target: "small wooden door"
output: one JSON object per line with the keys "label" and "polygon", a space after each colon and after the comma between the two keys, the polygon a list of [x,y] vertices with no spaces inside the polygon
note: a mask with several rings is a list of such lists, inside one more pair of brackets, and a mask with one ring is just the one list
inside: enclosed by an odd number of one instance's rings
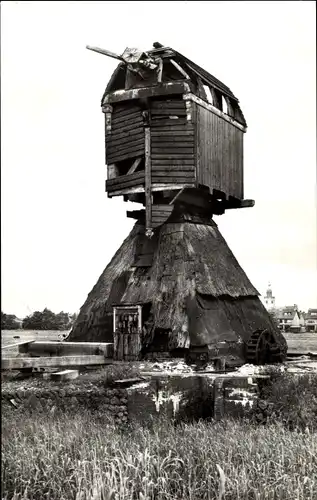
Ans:
{"label": "small wooden door", "polygon": [[114,308],[114,359],[121,361],[135,361],[139,359],[141,348],[142,315],[142,310],[141,306],[119,306]]}

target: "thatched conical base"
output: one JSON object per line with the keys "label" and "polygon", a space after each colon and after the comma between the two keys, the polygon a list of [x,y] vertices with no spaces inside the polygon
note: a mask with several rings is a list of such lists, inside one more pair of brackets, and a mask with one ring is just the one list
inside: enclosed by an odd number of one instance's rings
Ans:
{"label": "thatched conical base", "polygon": [[77,320],[68,338],[71,341],[113,341],[113,305],[142,305],[146,333],[142,338],[142,354],[160,350],[174,352],[194,346],[208,346],[208,350],[234,356],[246,362],[246,346],[255,331],[259,329],[266,329],[271,332],[277,344],[281,346],[284,353],[286,344],[282,335],[278,332],[269,314],[262,304],[255,289],[238,263],[218,229],[214,221],[184,214],[180,217],[171,216],[167,222],[155,230],[154,236],[150,239],[146,238],[144,226],[138,221],[100,277],[81,309]]}

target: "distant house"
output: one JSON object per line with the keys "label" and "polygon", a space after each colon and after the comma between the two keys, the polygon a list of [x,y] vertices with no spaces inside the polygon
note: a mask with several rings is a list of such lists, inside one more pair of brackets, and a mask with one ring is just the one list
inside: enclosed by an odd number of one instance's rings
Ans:
{"label": "distant house", "polygon": [[279,324],[279,328],[284,331],[296,331],[300,332],[301,328],[305,326],[305,319],[303,313],[299,310],[296,304],[292,306],[287,306],[279,310],[277,315],[277,319]]}
{"label": "distant house", "polygon": [[305,316],[305,322],[306,330],[309,331],[317,332],[317,309],[309,309]]}

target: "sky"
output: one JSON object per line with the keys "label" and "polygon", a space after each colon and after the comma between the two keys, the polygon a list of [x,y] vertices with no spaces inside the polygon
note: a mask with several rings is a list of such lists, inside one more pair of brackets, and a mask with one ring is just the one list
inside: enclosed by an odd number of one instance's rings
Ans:
{"label": "sky", "polygon": [[48,306],[53,311],[77,312],[102,272],[135,223],[125,215],[130,206],[120,198],[107,198],[105,187],[104,117],[100,105],[102,94],[117,64],[114,60],[87,50],[86,45],[99,46],[120,54],[129,46],[148,50],[158,41],[179,51],[225,83],[239,99],[248,124],[248,130],[244,138],[244,178],[245,198],[255,199],[255,207],[229,211],[215,219],[223,236],[253,284],[263,296],[270,280],[278,306],[296,303],[302,310],[317,306],[316,112],[316,4],[310,1],[164,2],[16,2],[2,1],[1,6],[1,301],[1,310],[21,317]]}

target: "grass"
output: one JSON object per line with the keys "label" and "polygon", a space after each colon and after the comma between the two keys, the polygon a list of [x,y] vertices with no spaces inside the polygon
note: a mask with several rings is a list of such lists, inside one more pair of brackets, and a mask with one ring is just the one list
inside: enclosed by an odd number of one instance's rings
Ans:
{"label": "grass", "polygon": [[220,486],[217,464],[222,468],[226,479],[223,500],[312,500],[317,498],[317,435],[309,432],[291,432],[280,424],[258,427],[239,421],[226,421],[219,423],[209,423],[201,422],[174,426],[171,422],[159,421],[147,428],[135,425],[123,430],[117,429],[111,421],[96,419],[88,414],[69,418],[65,415],[55,416],[3,418],[2,437],[2,498],[6,500],[34,499],[87,500],[217,500]]}
{"label": "grass", "polygon": [[270,403],[273,403],[274,410],[271,419],[278,421],[291,430],[297,429],[304,430],[308,427],[310,431],[317,431],[317,374],[313,373],[296,376],[292,374],[271,374],[271,378],[269,383],[263,390],[262,397]]}

